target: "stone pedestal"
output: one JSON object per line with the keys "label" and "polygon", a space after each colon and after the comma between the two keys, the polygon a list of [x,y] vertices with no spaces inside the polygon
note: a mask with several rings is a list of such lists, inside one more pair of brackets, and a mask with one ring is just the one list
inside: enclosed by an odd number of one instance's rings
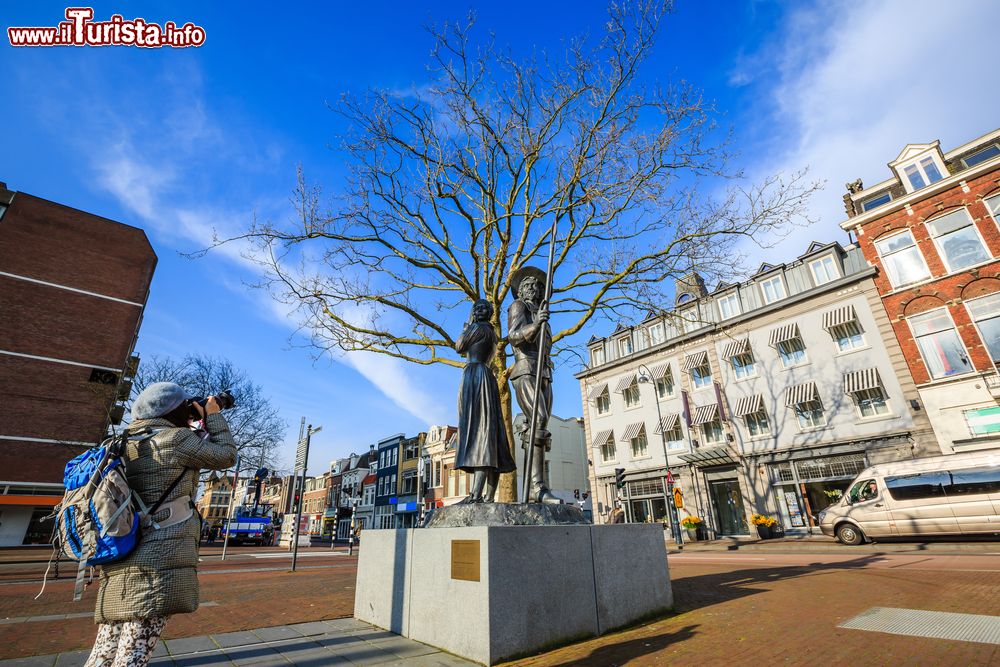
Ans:
{"label": "stone pedestal", "polygon": [[603,633],[672,608],[673,601],[662,529],[659,525],[623,524],[615,525],[534,525],[450,527],[395,530],[368,530],[362,532],[356,591],[355,618],[480,663],[489,665]]}

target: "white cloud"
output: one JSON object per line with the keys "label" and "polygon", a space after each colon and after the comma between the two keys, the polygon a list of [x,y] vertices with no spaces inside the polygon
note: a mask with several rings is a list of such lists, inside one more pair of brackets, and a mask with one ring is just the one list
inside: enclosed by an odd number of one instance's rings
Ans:
{"label": "white cloud", "polygon": [[836,225],[846,217],[843,208],[844,183],[862,177],[867,187],[890,177],[887,165],[906,144],[940,140],[945,151],[998,127],[996,109],[1000,99],[995,82],[995,27],[1000,21],[1000,4],[924,1],[904,3],[870,1],[826,3],[792,12],[781,32],[786,39],[767,53],[750,59],[757,67],[769,61],[772,77],[763,94],[774,97],[774,114],[765,119],[772,137],[768,157],[756,161],[751,172],[793,171],[808,164],[813,177],[827,181],[827,188],[813,200],[812,213],[821,221],[815,228],[795,231],[781,246],[782,257],[800,254],[809,239],[828,240],[845,239]]}

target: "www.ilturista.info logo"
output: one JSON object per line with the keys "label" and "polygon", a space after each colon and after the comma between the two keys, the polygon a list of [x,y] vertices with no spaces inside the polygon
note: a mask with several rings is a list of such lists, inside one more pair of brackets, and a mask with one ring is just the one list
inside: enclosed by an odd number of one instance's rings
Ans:
{"label": "www.ilturista.info logo", "polygon": [[70,7],[65,10],[66,20],[53,27],[8,27],[7,32],[11,46],[18,47],[63,46],[135,46],[145,48],[171,47],[178,48],[201,46],[206,41],[205,29],[190,22],[178,27],[175,22],[169,21],[162,25],[148,22],[142,18],[127,20],[118,14],[112,15],[108,21],[93,21],[94,9],[89,7]]}

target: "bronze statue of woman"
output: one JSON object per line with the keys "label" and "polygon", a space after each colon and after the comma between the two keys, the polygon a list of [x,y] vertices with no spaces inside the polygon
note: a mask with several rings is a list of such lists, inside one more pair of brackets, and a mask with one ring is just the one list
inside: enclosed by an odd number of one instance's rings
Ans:
{"label": "bronze statue of woman", "polygon": [[471,502],[493,502],[500,474],[517,470],[511,453],[502,413],[497,381],[489,365],[497,351],[497,336],[489,321],[493,314],[493,307],[488,301],[480,299],[474,302],[471,319],[456,343],[456,351],[466,356],[467,360],[459,395],[458,413],[459,417],[458,428],[459,441],[455,463],[456,469],[474,473],[472,492],[467,500]]}

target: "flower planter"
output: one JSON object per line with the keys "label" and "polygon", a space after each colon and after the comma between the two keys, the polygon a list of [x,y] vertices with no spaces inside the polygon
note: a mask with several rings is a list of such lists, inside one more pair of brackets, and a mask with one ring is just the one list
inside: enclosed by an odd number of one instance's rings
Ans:
{"label": "flower planter", "polygon": [[685,530],[687,537],[688,541],[693,542],[698,540],[698,529],[687,528]]}
{"label": "flower planter", "polygon": [[763,540],[770,539],[772,536],[771,528],[765,525],[756,525],[757,532],[760,539]]}

